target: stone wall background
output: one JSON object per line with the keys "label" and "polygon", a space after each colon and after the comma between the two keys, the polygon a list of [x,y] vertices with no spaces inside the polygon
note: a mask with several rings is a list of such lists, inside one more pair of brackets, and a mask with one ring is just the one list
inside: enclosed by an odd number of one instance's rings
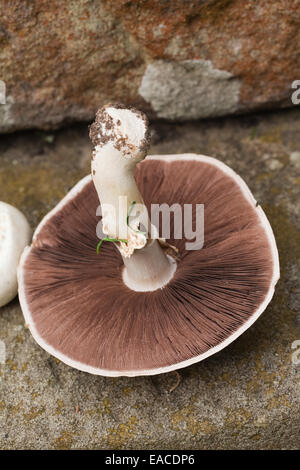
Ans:
{"label": "stone wall background", "polygon": [[71,121],[92,119],[97,108],[109,101],[120,101],[137,106],[149,113],[151,117],[179,121],[247,112],[255,110],[291,106],[291,83],[299,78],[300,62],[300,6],[298,0],[278,0],[274,2],[266,0],[247,1],[241,0],[139,0],[135,1],[119,0],[63,0],[49,2],[45,0],[17,0],[13,2],[4,0],[0,6],[0,79],[6,82],[7,90],[6,104],[0,106],[0,132],[36,127],[43,128],[55,127]]}

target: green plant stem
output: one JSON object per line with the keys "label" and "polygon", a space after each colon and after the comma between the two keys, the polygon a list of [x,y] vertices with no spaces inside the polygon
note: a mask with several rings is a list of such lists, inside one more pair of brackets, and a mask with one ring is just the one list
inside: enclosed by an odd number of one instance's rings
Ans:
{"label": "green plant stem", "polygon": [[127,240],[123,239],[119,239],[107,237],[102,239],[101,239],[97,246],[96,251],[98,256],[100,249],[100,248],[102,244],[104,241],[113,242],[120,242],[127,243]]}

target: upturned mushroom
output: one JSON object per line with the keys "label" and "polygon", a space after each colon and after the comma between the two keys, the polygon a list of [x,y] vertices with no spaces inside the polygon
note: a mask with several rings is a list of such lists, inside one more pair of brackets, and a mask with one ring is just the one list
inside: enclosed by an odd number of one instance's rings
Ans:
{"label": "upturned mushroom", "polygon": [[17,294],[18,289],[17,282],[17,269],[20,257],[24,249],[28,244],[30,240],[31,230],[26,218],[18,209],[4,202],[0,201],[0,307],[4,306],[12,300]]}
{"label": "upturned mushroom", "polygon": [[[230,168],[214,158],[192,154],[146,156],[149,145],[148,121],[142,112],[119,105],[108,105],[97,112],[96,119],[89,130],[94,147],[92,159],[92,175],[82,179],[43,220],[35,232],[32,245],[24,250],[19,269],[19,296],[25,319],[35,339],[44,349],[72,367],[95,374],[110,376],[150,375],[175,370],[202,360],[224,348],[249,328],[265,309],[272,298],[279,275],[279,262],[275,239],[269,222],[244,181]],[[204,204],[204,243],[201,249],[187,249],[187,237],[177,238],[173,234],[165,241],[151,224],[151,204],[188,205]],[[99,201],[102,209],[102,238],[100,243],[96,232]]]}

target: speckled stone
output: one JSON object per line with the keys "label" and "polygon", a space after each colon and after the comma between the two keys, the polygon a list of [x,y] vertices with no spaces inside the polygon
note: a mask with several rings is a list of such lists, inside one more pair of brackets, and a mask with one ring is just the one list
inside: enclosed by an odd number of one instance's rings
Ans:
{"label": "speckled stone", "polygon": [[[99,449],[103,448],[234,449],[295,449],[300,447],[300,366],[292,362],[292,343],[300,338],[300,327],[296,320],[300,310],[300,234],[300,170],[296,156],[300,149],[300,117],[297,109],[278,113],[177,125],[161,123],[152,126],[152,153],[196,152],[215,156],[228,164],[244,178],[267,213],[276,235],[281,260],[281,278],[270,306],[255,324],[226,349],[202,362],[180,371],[182,381],[174,392],[168,392],[177,381],[175,373],[143,378],[107,378],[94,376],[72,369],[50,356],[35,343],[25,325],[17,299],[0,310],[0,333],[1,349],[0,372],[0,449]],[[91,151],[87,127],[83,125],[51,134],[33,132],[2,137],[0,143],[0,199],[18,206],[35,226],[44,214],[53,207],[76,181],[88,172]]]}
{"label": "speckled stone", "polygon": [[231,113],[292,106],[291,96],[295,91],[291,84],[299,78],[300,8],[296,0],[260,0],[244,2],[237,0],[147,0],[139,1],[117,0],[62,0],[51,2],[47,0],[0,2],[0,52],[0,79],[6,83],[6,104],[0,105],[0,132],[29,128],[53,128],[71,121],[92,120],[97,109],[107,103],[114,101],[135,105],[153,116],[178,120],[184,120],[219,116]]}

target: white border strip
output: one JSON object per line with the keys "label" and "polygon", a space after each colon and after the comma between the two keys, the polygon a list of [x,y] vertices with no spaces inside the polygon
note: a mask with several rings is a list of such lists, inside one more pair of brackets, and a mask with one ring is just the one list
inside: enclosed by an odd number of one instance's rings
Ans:
{"label": "white border strip", "polygon": [[[128,377],[154,375],[170,372],[193,364],[203,360],[223,349],[236,339],[254,323],[266,308],[273,297],[275,286],[280,276],[278,253],[276,243],[272,229],[266,216],[261,207],[256,205],[256,201],[244,180],[230,168],[222,162],[214,158],[195,154],[181,154],[177,155],[157,155],[149,156],[143,161],[152,160],[160,160],[164,162],[185,161],[194,161],[208,163],[217,167],[234,180],[239,185],[244,196],[256,210],[269,241],[272,254],[273,264],[273,274],[268,292],[264,300],[248,321],[243,324],[238,330],[218,345],[210,349],[206,352],[191,359],[164,367],[146,370],[136,370],[122,371],[101,369],[90,366],[78,361],[73,360],[56,349],[41,338],[36,328],[29,309],[25,293],[24,268],[27,257],[31,251],[31,247],[26,247],[21,258],[18,271],[19,293],[19,298],[25,321],[37,343],[49,353],[68,365],[79,370],[93,374],[111,377],[128,376]],[[80,193],[91,180],[91,176],[88,175],[77,183],[72,189],[53,210],[46,215],[37,228],[32,239],[35,240],[38,234],[47,221],[58,212],[73,198]]]}

